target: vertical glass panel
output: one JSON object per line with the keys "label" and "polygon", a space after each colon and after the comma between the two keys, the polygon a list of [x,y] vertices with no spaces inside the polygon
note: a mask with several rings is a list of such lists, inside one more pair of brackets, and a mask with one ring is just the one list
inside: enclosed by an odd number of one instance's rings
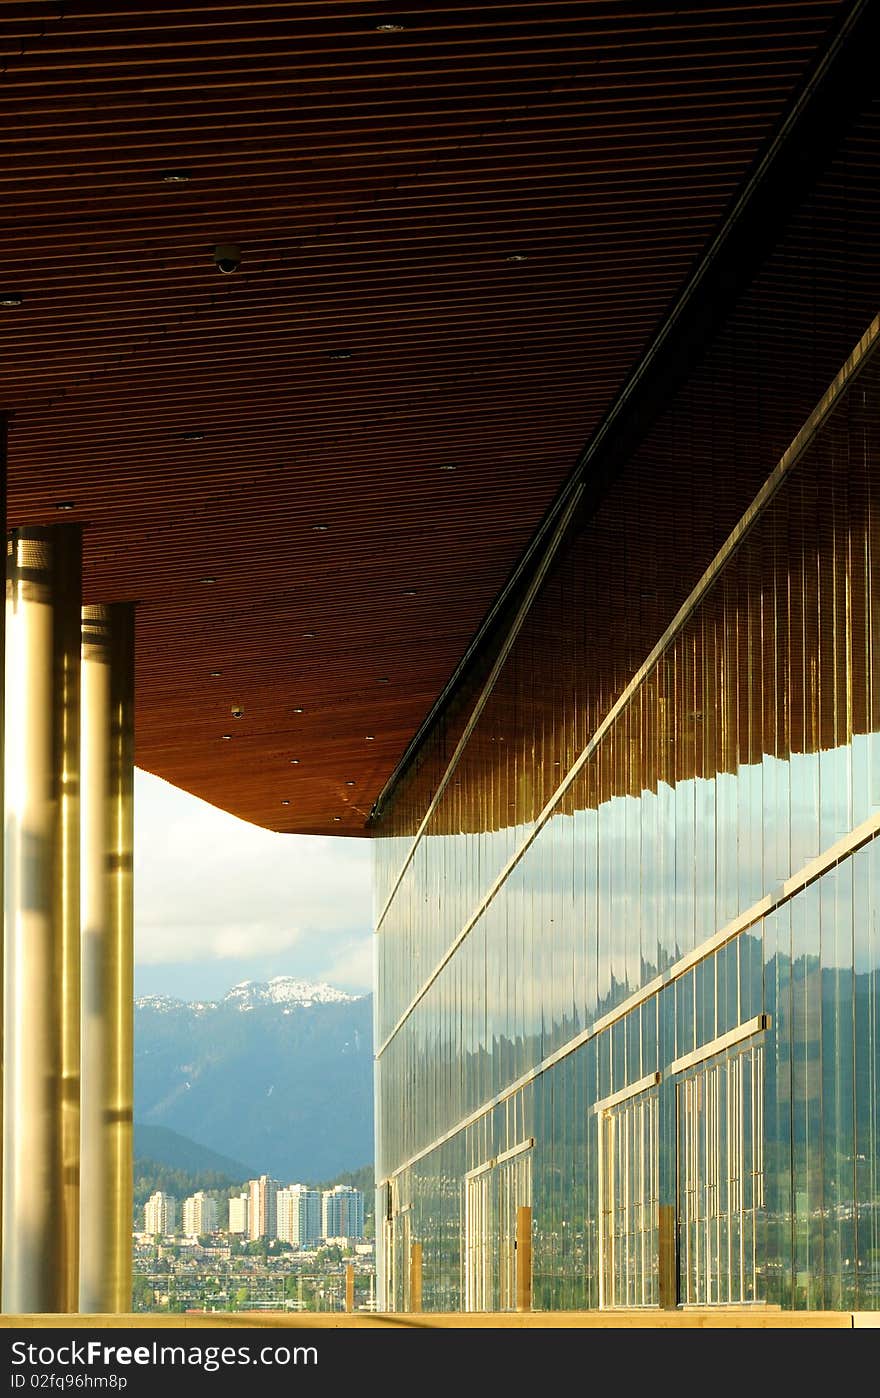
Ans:
{"label": "vertical glass panel", "polygon": [[660,1051],[658,1033],[658,1021],[659,997],[653,996],[643,1004],[638,1014],[640,1015],[641,1065],[640,1076],[657,1071],[660,1060]]}
{"label": "vertical glass panel", "polygon": [[629,1078],[627,1063],[627,1044],[626,1019],[618,1019],[610,1030],[611,1046],[612,1092],[618,1092],[628,1085]]}
{"label": "vertical glass panel", "polygon": [[627,1077],[629,1083],[639,1080],[644,1074],[641,1040],[641,1029],[642,1017],[639,1010],[635,1010],[627,1015],[624,1022],[626,1038]]}
{"label": "vertical glass panel", "polygon": [[611,1035],[609,1031],[605,1031],[598,1036],[596,1042],[597,1064],[597,1100],[600,1100],[612,1094],[611,1059]]}
{"label": "vertical glass panel", "polygon": [[716,1032],[722,1034],[736,1027],[745,1016],[741,1015],[739,990],[740,982],[740,970],[739,963],[743,938],[737,938],[718,950],[714,959],[716,964],[716,981],[717,1009]]}
{"label": "vertical glass panel", "polygon": [[699,962],[694,969],[694,998],[696,1021],[696,1046],[713,1040],[717,1034],[716,1001],[717,997],[716,984],[717,957],[711,956]]}
{"label": "vertical glass panel", "polygon": [[695,1048],[696,1016],[694,997],[694,972],[690,971],[677,979],[674,985],[675,1007],[675,1057],[680,1057],[690,1052]]}
{"label": "vertical glass panel", "polygon": [[764,961],[761,934],[763,925],[759,922],[747,930],[738,940],[739,995],[736,1022],[749,1020],[762,1011],[764,1007]]}

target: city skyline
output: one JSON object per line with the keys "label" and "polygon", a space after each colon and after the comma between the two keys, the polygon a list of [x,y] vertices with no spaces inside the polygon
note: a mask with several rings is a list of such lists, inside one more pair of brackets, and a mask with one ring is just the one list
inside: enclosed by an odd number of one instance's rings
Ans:
{"label": "city skyline", "polygon": [[345,1238],[360,1241],[365,1238],[366,1199],[364,1191],[345,1183],[322,1189],[299,1182],[284,1184],[265,1175],[245,1181],[238,1193],[228,1193],[225,1211],[222,1206],[223,1189],[198,1189],[181,1198],[167,1190],[154,1189],[139,1210],[143,1218],[142,1232],[153,1236],[194,1238],[215,1233],[244,1237],[250,1242],[279,1240],[300,1248]]}

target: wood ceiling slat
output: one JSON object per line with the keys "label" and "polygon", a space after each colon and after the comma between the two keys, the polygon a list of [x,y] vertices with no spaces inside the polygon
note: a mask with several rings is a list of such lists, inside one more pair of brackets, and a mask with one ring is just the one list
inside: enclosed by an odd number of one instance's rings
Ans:
{"label": "wood ceiling slat", "polygon": [[[24,295],[22,307],[0,311],[0,405],[10,410],[9,523],[82,520],[89,600],[138,600],[137,759],[141,765],[267,828],[354,835],[593,429],[644,347],[841,9],[834,0],[683,6],[561,0],[553,4],[415,4],[397,34],[376,32],[394,8],[353,0],[226,4],[7,0],[0,8],[0,290]],[[241,244],[241,273],[221,278],[210,253],[223,240]],[[245,717],[227,742],[231,703],[244,703]],[[161,174],[181,166],[192,176],[172,188]],[[779,297],[809,294],[782,277]]]}

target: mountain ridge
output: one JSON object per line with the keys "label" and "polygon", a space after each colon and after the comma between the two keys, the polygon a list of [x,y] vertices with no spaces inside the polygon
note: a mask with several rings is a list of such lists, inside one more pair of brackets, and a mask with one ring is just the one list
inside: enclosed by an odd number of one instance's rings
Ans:
{"label": "mountain ridge", "polygon": [[242,981],[218,1001],[184,1001],[171,996],[142,996],[135,1002],[135,1118],[141,1126],[169,1128],[208,1150],[251,1165],[280,1179],[328,1178],[359,1167],[373,1158],[372,1083],[372,996],[353,996],[321,982],[316,984],[291,977],[277,977],[268,982]]}
{"label": "mountain ridge", "polygon": [[233,1184],[255,1176],[252,1166],[210,1149],[167,1127],[146,1124],[135,1121],[133,1125],[133,1153],[135,1162],[148,1162],[192,1173],[209,1172],[224,1176]]}
{"label": "mountain ridge", "polygon": [[351,1003],[366,996],[356,996],[331,986],[325,982],[310,982],[282,974],[265,981],[245,980],[236,984],[218,1000],[186,1000],[174,996],[155,994],[135,998],[135,1008],[171,1009],[182,1006],[197,1011],[216,1009],[226,1004],[235,1004],[240,1008],[261,1004],[278,1004],[307,1007],[317,1003]]}

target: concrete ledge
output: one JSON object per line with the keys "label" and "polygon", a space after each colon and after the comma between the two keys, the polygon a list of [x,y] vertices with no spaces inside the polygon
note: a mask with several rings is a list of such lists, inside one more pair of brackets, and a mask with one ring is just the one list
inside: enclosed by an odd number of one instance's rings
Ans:
{"label": "concrete ledge", "polygon": [[880,1312],[786,1311],[773,1307],[747,1306],[699,1308],[671,1311],[634,1309],[603,1312],[455,1313],[298,1313],[294,1314],[270,1312],[90,1315],[0,1315],[0,1329],[187,1329],[408,1329],[617,1329],[805,1329],[818,1328],[847,1329],[880,1327]]}

